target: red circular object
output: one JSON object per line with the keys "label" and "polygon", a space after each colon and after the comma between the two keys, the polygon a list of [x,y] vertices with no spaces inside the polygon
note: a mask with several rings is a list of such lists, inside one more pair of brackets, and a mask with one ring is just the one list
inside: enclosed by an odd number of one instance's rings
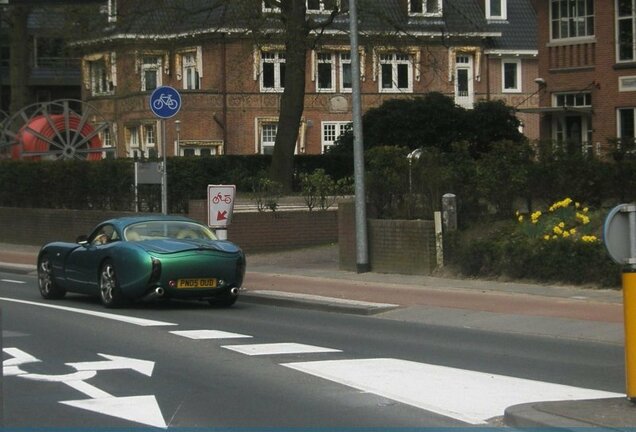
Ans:
{"label": "red circular object", "polygon": [[[64,115],[59,115],[42,116],[34,117],[27,125],[22,127],[17,135],[19,144],[12,147],[12,159],[19,159],[25,157],[35,160],[40,160],[41,156],[29,156],[28,152],[66,151],[72,154],[74,149],[59,141],[58,134],[66,141],[66,128]],[[80,126],[81,120],[77,115],[69,115],[68,120],[71,140]],[[78,142],[82,139],[94,133],[95,130],[91,124],[85,123],[80,132],[81,138],[76,139]],[[102,148],[102,143],[97,133],[86,143],[88,148]],[[86,153],[86,160],[101,160],[103,155],[99,152]],[[60,147],[51,144],[38,136],[39,135],[43,136],[52,141],[57,141]]]}

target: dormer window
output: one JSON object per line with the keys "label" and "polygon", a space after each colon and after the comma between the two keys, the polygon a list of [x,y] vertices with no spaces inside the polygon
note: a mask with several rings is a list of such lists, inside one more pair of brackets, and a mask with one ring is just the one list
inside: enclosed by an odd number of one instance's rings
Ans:
{"label": "dormer window", "polygon": [[507,0],[486,0],[485,7],[486,5],[486,18],[496,20],[503,20],[507,19]]}
{"label": "dormer window", "polygon": [[409,15],[422,16],[442,16],[442,0],[409,0]]}

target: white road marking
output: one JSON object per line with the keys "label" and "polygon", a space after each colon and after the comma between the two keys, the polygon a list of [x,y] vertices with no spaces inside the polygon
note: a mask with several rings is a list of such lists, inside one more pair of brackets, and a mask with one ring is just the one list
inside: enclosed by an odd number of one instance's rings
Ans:
{"label": "white road marking", "polygon": [[60,403],[110,416],[124,419],[149,426],[163,428],[168,428],[154,396],[149,395],[143,396],[119,397],[92,398],[85,400],[61,401]]}
{"label": "white road marking", "polygon": [[60,310],[93,316],[127,323],[142,326],[175,326],[179,324],[132,317],[102,312],[88,310],[57,305],[22,300],[2,297],[0,297],[0,301],[4,301],[24,304],[48,308]]}
{"label": "white road marking", "polygon": [[220,339],[247,338],[252,338],[252,336],[228,332],[216,330],[189,330],[185,331],[171,331],[170,333],[187,338],[199,340],[204,339]]}
{"label": "white road marking", "polygon": [[72,380],[65,382],[65,384],[81,392],[87,396],[93,399],[104,398],[113,398],[114,396],[82,380],[75,381]]}
{"label": "white road marking", "polygon": [[98,355],[107,359],[106,361],[95,361],[71,363],[66,363],[66,365],[70,366],[79,371],[92,371],[105,370],[126,369],[130,369],[149,377],[152,376],[155,362],[132,358],[111,355],[98,353]]}
{"label": "white road marking", "polygon": [[262,355],[293,354],[312,353],[335,352],[342,352],[340,350],[309,345],[294,343],[272,343],[270,344],[260,344],[238,345],[228,345],[222,347],[227,349],[251,356]]}
{"label": "white road marking", "polygon": [[27,283],[25,281],[21,281],[8,279],[0,279],[0,282],[4,282],[18,284],[23,284]]}
{"label": "white road marking", "polygon": [[338,360],[288,363],[282,365],[293,369],[358,389],[472,424],[485,424],[488,419],[503,415],[506,408],[513,405],[539,401],[575,400],[625,397],[621,394],[594,390],[492,374],[389,358],[385,359]]}
{"label": "white road marking", "polygon": [[164,418],[154,395],[150,395],[126,397],[116,397],[86,382],[97,375],[97,370],[124,369],[132,369],[147,376],[151,376],[154,368],[154,362],[147,361],[131,358],[100,354],[106,361],[67,363],[67,365],[74,367],[78,372],[61,375],[31,374],[19,369],[20,364],[41,361],[31,355],[17,348],[4,348],[4,352],[13,357],[3,361],[3,372],[5,376],[14,375],[28,380],[48,382],[59,382],[79,391],[90,398],[85,400],[60,401],[60,403],[82,409],[135,422],[154,427],[167,428]]}

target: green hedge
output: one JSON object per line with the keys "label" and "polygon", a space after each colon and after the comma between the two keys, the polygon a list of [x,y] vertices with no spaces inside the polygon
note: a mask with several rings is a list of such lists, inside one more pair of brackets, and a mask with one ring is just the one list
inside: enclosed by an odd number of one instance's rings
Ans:
{"label": "green hedge", "polygon": [[[0,206],[13,207],[125,210],[133,210],[135,197],[134,184],[134,161],[130,159],[106,159],[98,161],[52,161],[0,160]],[[240,156],[229,155],[220,157],[188,157],[168,158],[168,200],[171,213],[187,212],[189,199],[205,199],[208,184],[235,184],[240,193],[251,192],[256,178],[265,174],[270,166],[271,156],[260,155]],[[334,180],[353,175],[353,157],[337,155],[307,156],[296,156],[296,182],[300,191],[300,175],[322,167]],[[144,211],[161,211],[161,193],[159,185],[139,185],[138,195]]]}

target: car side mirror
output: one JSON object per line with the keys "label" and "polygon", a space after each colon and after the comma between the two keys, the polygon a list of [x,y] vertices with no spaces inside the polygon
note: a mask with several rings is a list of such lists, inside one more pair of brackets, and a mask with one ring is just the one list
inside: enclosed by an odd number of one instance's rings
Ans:
{"label": "car side mirror", "polygon": [[82,245],[87,243],[88,241],[88,236],[86,235],[81,235],[76,238],[76,243],[82,244]]}

